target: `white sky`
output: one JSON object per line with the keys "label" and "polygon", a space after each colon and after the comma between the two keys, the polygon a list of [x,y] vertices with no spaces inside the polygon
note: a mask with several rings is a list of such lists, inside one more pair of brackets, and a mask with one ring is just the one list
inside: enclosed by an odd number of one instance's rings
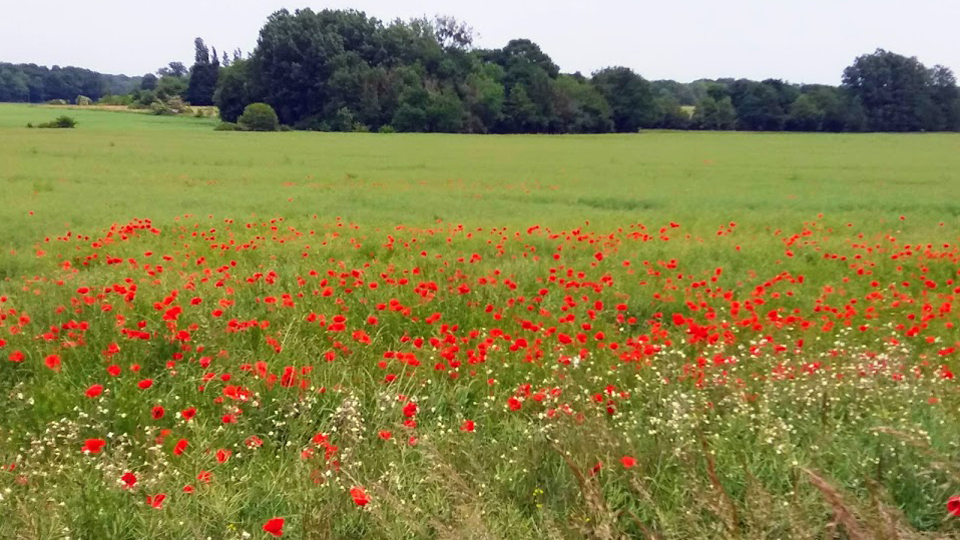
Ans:
{"label": "white sky", "polygon": [[669,78],[681,81],[716,77],[781,78],[795,82],[839,84],[843,69],[857,56],[880,47],[920,59],[929,66],[940,63],[960,72],[960,40],[957,33],[960,11],[959,0],[511,0],[365,0],[292,3],[280,0],[162,0],[158,3],[133,0],[0,0],[0,61],[49,65],[74,65],[109,73],[144,74],[175,60],[193,64],[193,39],[198,36],[219,49],[253,51],[259,31],[269,14],[280,8],[355,8],[383,20],[444,13],[466,21],[479,32],[478,47],[500,47],[513,38],[525,37],[537,42],[565,72],[581,71],[586,74],[605,66],[625,64],[649,79]]}

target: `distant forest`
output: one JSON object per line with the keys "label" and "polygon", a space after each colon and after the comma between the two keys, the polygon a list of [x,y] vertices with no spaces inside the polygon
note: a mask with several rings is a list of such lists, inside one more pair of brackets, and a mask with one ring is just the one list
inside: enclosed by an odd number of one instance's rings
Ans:
{"label": "distant forest", "polygon": [[859,132],[960,131],[960,93],[954,73],[944,66],[925,67],[919,60],[880,49],[857,58],[842,74],[841,86],[791,84],[782,80],[707,79],[684,83],[667,80],[648,81],[627,67],[607,67],[587,76],[579,73],[565,74],[533,41],[517,38],[498,50],[473,47],[474,29],[450,16],[385,23],[355,10],[305,10],[274,12],[261,30],[256,48],[250,55],[218,53],[197,37],[194,64],[189,68],[178,62],[141,77],[106,75],[83,69],[0,64],[0,101],[17,102],[76,101],[80,95],[102,103],[152,108],[159,114],[179,109],[178,104],[217,105],[224,122],[235,122],[247,105],[263,101],[274,108],[281,123],[301,130],[482,133],[584,133],[635,132],[642,129]]}

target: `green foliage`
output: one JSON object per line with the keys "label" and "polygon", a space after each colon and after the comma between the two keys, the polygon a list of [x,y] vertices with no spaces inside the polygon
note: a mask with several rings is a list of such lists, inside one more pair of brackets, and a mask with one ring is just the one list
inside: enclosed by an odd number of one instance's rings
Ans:
{"label": "green foliage", "polygon": [[152,73],[148,73],[143,76],[139,88],[142,90],[147,90],[151,91],[156,89],[158,82],[157,77]]}
{"label": "green foliage", "polygon": [[724,96],[719,101],[711,95],[707,95],[698,102],[692,121],[699,129],[714,130],[732,130],[736,128],[737,122],[737,114],[730,96]]}
{"label": "green foliage", "polygon": [[86,96],[80,95],[75,98],[75,104],[79,106],[89,106],[93,104],[93,100]]}
{"label": "green foliage", "polygon": [[667,129],[682,130],[690,128],[692,121],[691,115],[685,110],[678,99],[672,94],[662,94],[654,100],[657,113],[657,118],[655,122],[655,127],[663,129]]}
{"label": "green foliage", "polygon": [[378,133],[383,134],[389,134],[396,133],[397,131],[392,125],[386,124],[380,127],[377,131]]}
{"label": "green foliage", "polygon": [[242,59],[237,59],[228,67],[222,69],[214,95],[214,101],[220,112],[220,117],[225,121],[235,122],[249,103],[256,101],[253,97],[256,93],[253,88],[253,82],[250,72],[250,61]]}
{"label": "green foliage", "polygon": [[202,39],[198,37],[195,41],[195,64],[191,67],[188,87],[186,91],[186,100],[194,106],[208,106],[214,104],[214,97],[220,73],[220,65],[215,48],[212,55]]}
{"label": "green foliage", "polygon": [[223,121],[217,125],[214,129],[216,131],[242,131],[243,129],[239,124],[231,122]]}
{"label": "green foliage", "polygon": [[97,105],[124,106],[131,106],[134,102],[134,94],[125,94],[121,95],[106,95],[97,101]]}
{"label": "green foliage", "polygon": [[175,115],[176,113],[173,109],[168,106],[166,102],[159,100],[157,100],[150,104],[150,110],[151,114],[159,116]]}
{"label": "green foliage", "polygon": [[[157,99],[166,100],[175,97],[180,97],[181,99],[186,95],[188,84],[186,77],[182,76],[166,75],[159,80],[155,94]],[[150,91],[144,91],[145,94]]]}
{"label": "green foliage", "polygon": [[278,131],[280,125],[277,114],[271,106],[265,103],[255,103],[247,106],[238,120],[239,125],[244,129],[250,131]]}
{"label": "green foliage", "polygon": [[61,115],[51,122],[41,123],[35,127],[42,128],[69,129],[75,128],[78,123],[74,118],[65,115]]}
{"label": "green foliage", "polygon": [[593,75],[592,82],[609,103],[615,130],[619,132],[635,132],[642,127],[650,127],[656,124],[657,113],[650,84],[630,69],[625,67],[615,67],[602,70]]}
{"label": "green foliage", "polygon": [[819,131],[824,120],[824,111],[820,109],[815,99],[809,95],[801,95],[790,106],[788,118],[786,124],[788,129],[795,131]]}
{"label": "green foliage", "polygon": [[597,88],[583,78],[561,74],[553,84],[554,108],[557,118],[554,131],[565,133],[603,133],[612,131],[614,127],[609,105]]}
{"label": "green foliage", "polygon": [[736,111],[738,119],[738,128],[749,131],[779,131],[783,129],[786,121],[786,113],[781,105],[779,93],[774,85],[741,79],[730,86],[729,91],[732,103]]}
{"label": "green foliage", "polygon": [[94,101],[107,94],[122,94],[130,92],[139,85],[140,79],[119,75],[107,75],[80,68],[55,66],[51,68],[29,64],[12,64],[0,62],[0,102],[24,102],[41,103],[56,99],[73,102],[78,95],[88,96]]}
{"label": "green foliage", "polygon": [[914,57],[910,58],[894,53],[879,49],[872,54],[860,56],[844,72],[843,87],[858,100],[866,120],[867,129],[874,131],[935,131],[960,128],[960,119],[956,112],[958,93],[955,77],[950,70],[942,66],[928,69]]}

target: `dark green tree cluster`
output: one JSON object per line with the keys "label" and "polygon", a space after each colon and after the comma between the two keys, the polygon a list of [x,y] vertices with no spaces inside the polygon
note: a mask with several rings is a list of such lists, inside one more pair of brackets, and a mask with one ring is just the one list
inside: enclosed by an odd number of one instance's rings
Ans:
{"label": "dark green tree cluster", "polygon": [[858,57],[853,64],[845,70],[843,77],[843,87],[859,101],[865,116],[866,128],[872,131],[939,131],[960,129],[960,98],[955,77],[949,69],[943,66],[936,66],[932,69],[927,68],[915,58],[909,58],[880,49],[873,54]]}
{"label": "dark green tree cluster", "polygon": [[110,94],[127,94],[139,84],[139,79],[120,75],[107,75],[81,68],[56,66],[49,68],[32,64],[18,64],[0,63],[0,102],[27,102],[38,103],[53,100],[65,100],[72,103],[79,95],[87,96],[94,100]]}
{"label": "dark green tree cluster", "polygon": [[[282,10],[272,15],[261,31],[257,47],[249,59],[236,59],[222,72],[215,99],[224,120],[234,122],[248,103],[265,102],[274,107],[282,123],[301,129],[345,131],[457,132],[474,133],[593,133],[640,128],[651,115],[647,112],[633,112],[629,107],[653,105],[652,95],[648,82],[624,67],[611,70],[609,77],[591,80],[578,74],[562,75],[557,65],[535,43],[524,39],[513,40],[500,50],[473,50],[473,29],[451,17],[384,23],[357,11],[307,10],[292,12]],[[609,101],[610,96],[618,96],[614,108]],[[622,91],[632,92],[619,100]]]}
{"label": "dark green tree cluster", "polygon": [[681,83],[674,81],[648,81],[627,67],[607,67],[590,75],[565,74],[535,42],[518,38],[495,50],[474,49],[472,28],[449,15],[386,23],[356,10],[305,10],[274,12],[261,30],[255,51],[246,59],[237,51],[221,58],[198,37],[195,41],[195,62],[189,69],[178,61],[140,78],[109,76],[82,69],[0,64],[0,101],[73,100],[82,95],[96,100],[105,95],[133,92],[118,102],[143,107],[182,100],[198,106],[218,105],[223,121],[234,123],[253,102],[271,105],[283,125],[305,130],[346,131],[497,133],[582,133],[635,132],[640,129],[671,129],[856,132],[863,131],[960,131],[960,94],[954,74],[943,65],[928,69],[916,59],[881,50],[857,58],[844,72],[842,86],[790,84],[781,80],[717,79]]}
{"label": "dark green tree cluster", "polygon": [[960,98],[952,72],[940,65],[930,71],[916,60],[881,51],[858,58],[845,74],[843,86],[797,85],[774,79],[760,81],[725,79],[684,84],[673,81],[648,81],[625,66],[602,69],[588,78],[578,74],[563,74],[549,56],[530,40],[516,38],[499,50],[472,49],[473,29],[451,17],[385,23],[358,11],[306,10],[274,12],[260,32],[258,45],[248,60],[237,58],[221,72],[214,99],[225,121],[234,122],[249,103],[264,102],[275,108],[282,124],[312,130],[496,133],[576,133],[633,132],[643,128],[774,131],[879,131],[960,130]]}
{"label": "dark green tree cluster", "polygon": [[190,68],[189,81],[186,94],[186,99],[190,104],[198,106],[206,106],[213,105],[213,100],[219,77],[220,69],[220,61],[215,47],[211,50],[207,47],[202,38],[198,37],[195,41],[195,64]]}

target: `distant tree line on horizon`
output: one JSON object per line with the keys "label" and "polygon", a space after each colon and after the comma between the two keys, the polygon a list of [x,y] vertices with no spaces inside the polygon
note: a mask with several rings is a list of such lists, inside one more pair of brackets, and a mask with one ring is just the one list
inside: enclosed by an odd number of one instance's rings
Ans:
{"label": "distant tree line on horizon", "polygon": [[80,94],[102,102],[145,107],[184,102],[199,106],[218,105],[222,120],[235,123],[247,105],[262,102],[274,108],[281,123],[301,130],[485,133],[584,133],[635,132],[641,129],[862,132],[960,131],[960,93],[954,73],[944,66],[926,67],[916,59],[880,49],[859,57],[843,73],[841,86],[792,84],[781,80],[718,79],[681,83],[667,80],[648,81],[627,67],[604,68],[587,77],[579,73],[565,74],[537,44],[525,39],[514,39],[501,49],[474,49],[472,28],[449,16],[386,23],[354,10],[280,10],[268,18],[253,53],[244,58],[240,51],[220,57],[197,37],[193,67],[174,62],[154,74],[136,78],[98,74],[84,69],[0,64],[0,101],[74,100]]}

